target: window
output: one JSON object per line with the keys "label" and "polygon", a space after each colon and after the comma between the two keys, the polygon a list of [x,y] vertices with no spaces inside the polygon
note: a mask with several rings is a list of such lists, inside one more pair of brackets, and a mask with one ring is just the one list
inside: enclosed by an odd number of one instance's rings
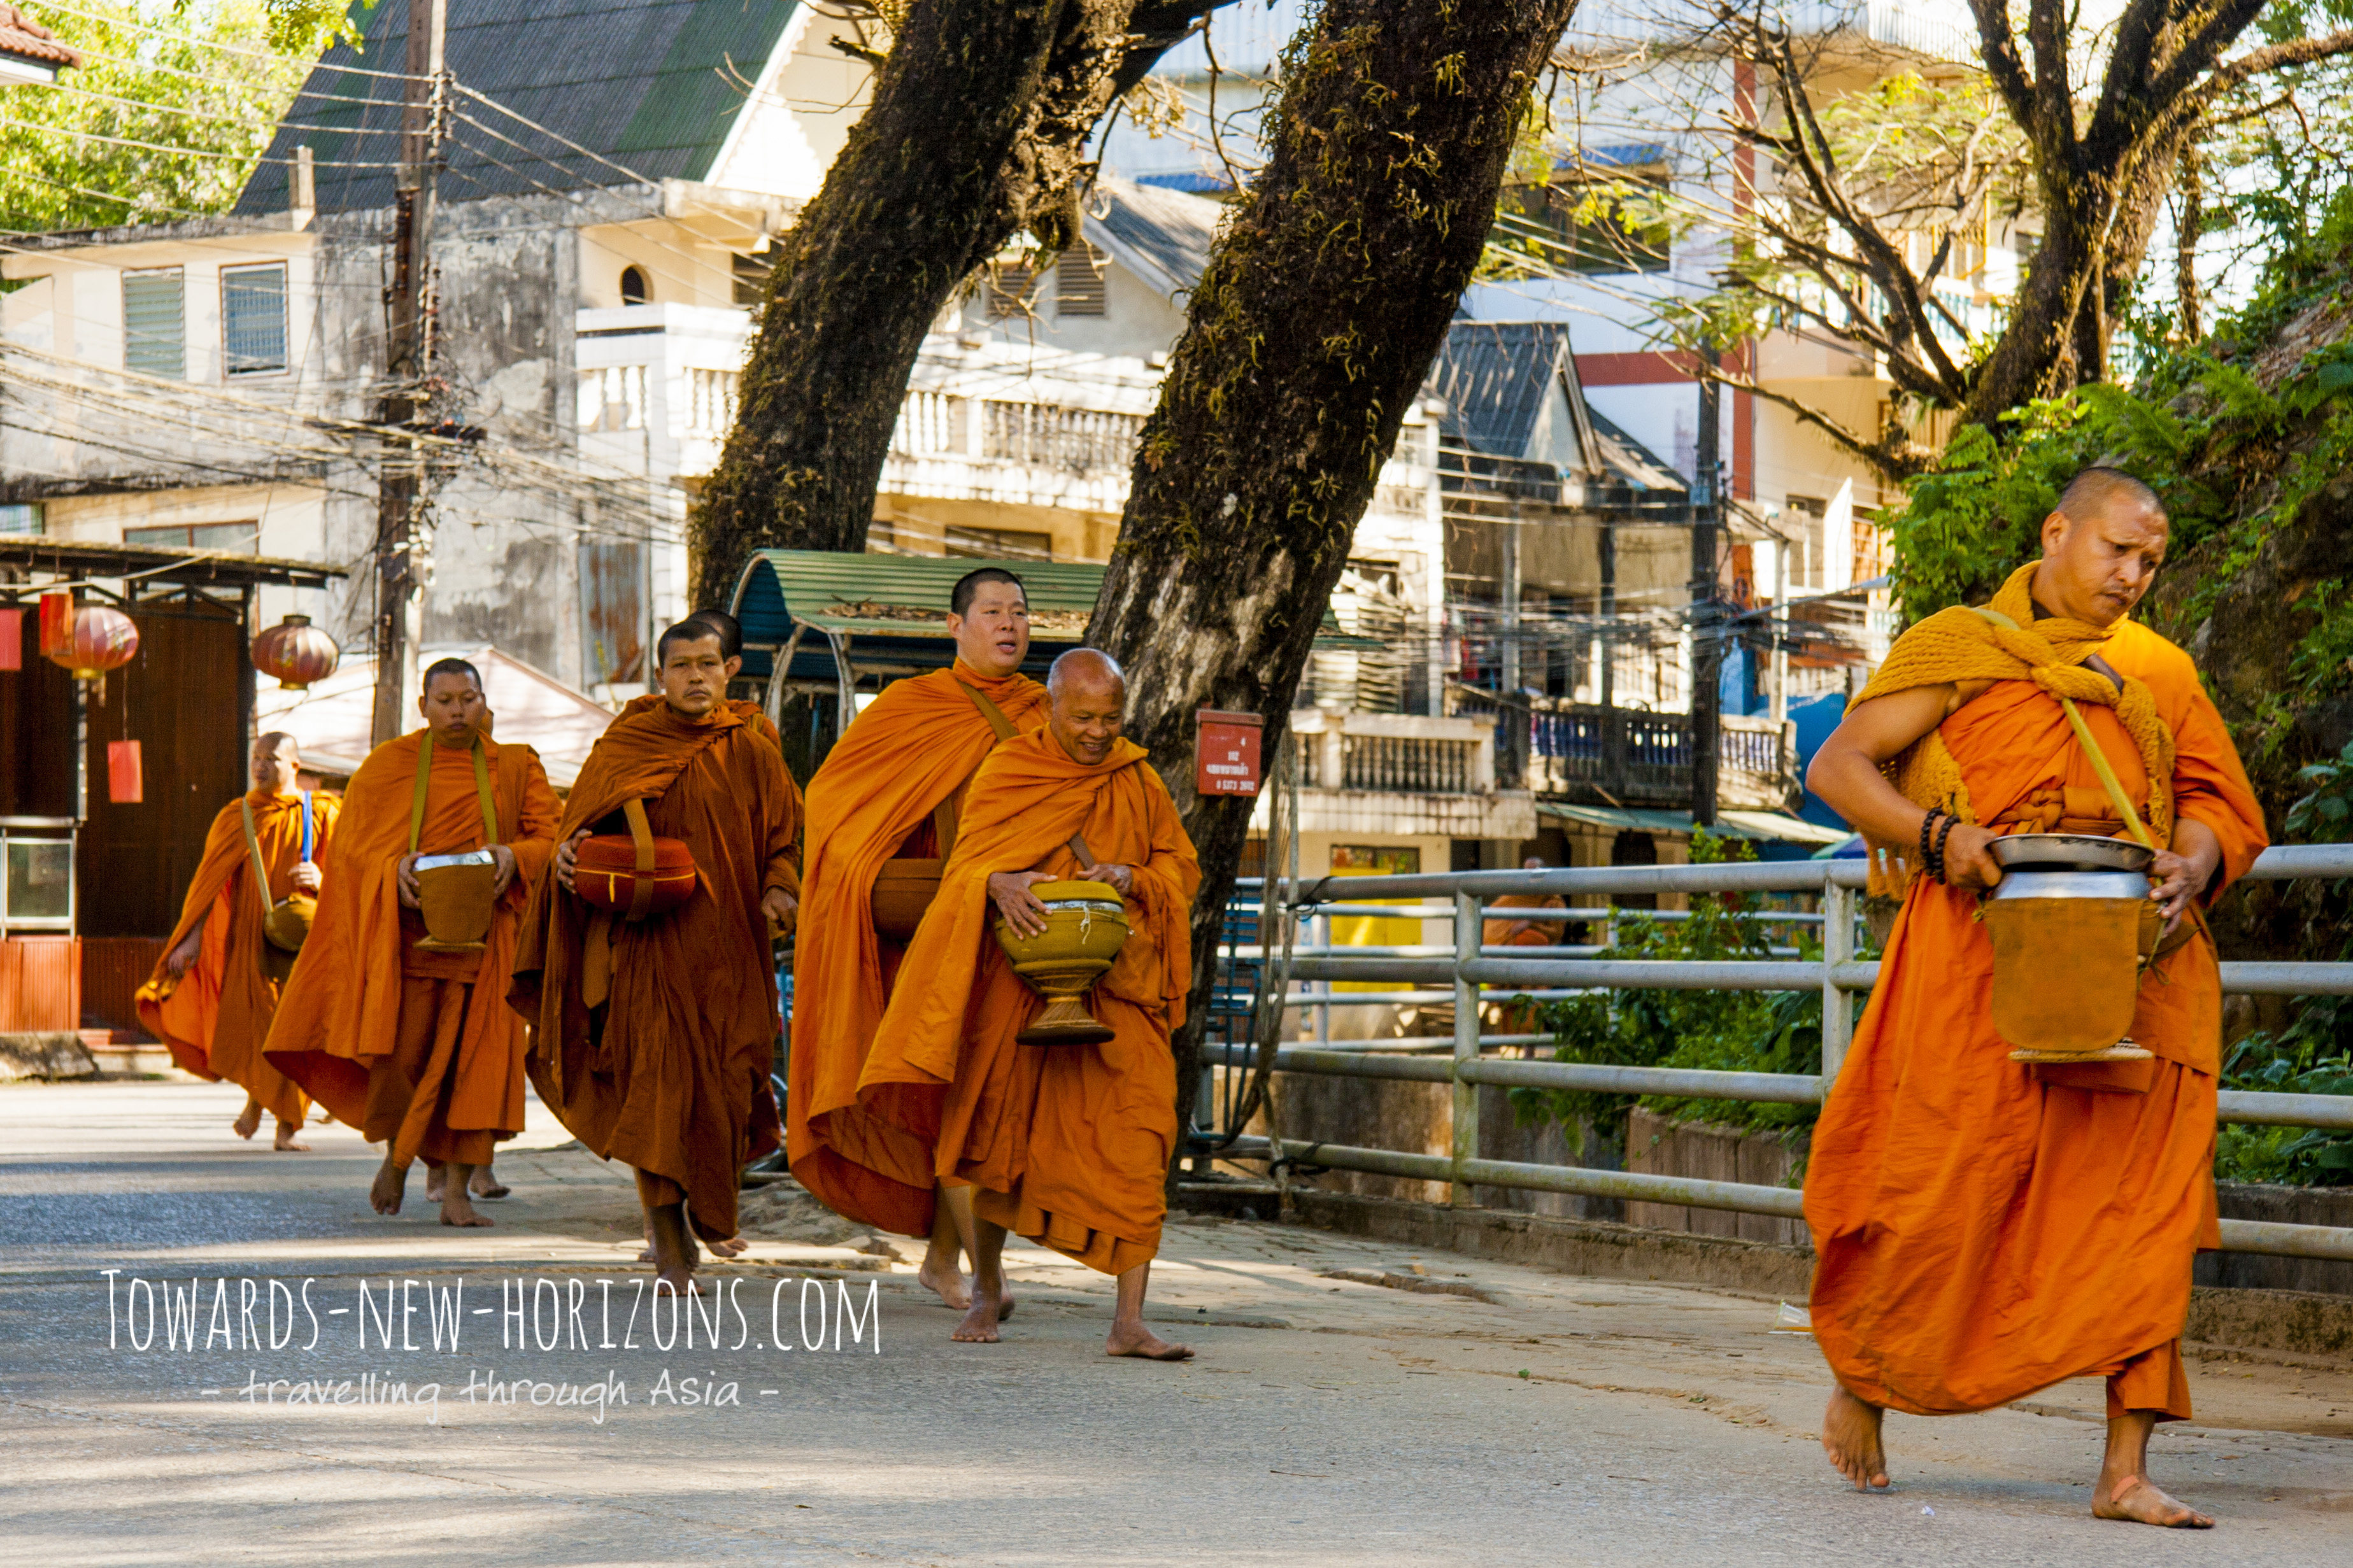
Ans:
{"label": "window", "polygon": [[286,265],[282,263],[224,268],[221,272],[223,341],[227,374],[234,375],[283,372],[288,368]]}
{"label": "window", "polygon": [[1508,186],[1502,195],[1493,237],[1499,247],[1528,256],[1542,267],[1598,275],[1664,272],[1671,263],[1672,232],[1662,209],[1670,181],[1664,169],[1563,168],[1547,184]]}
{"label": "window", "polygon": [[772,258],[768,256],[736,254],[732,257],[733,302],[738,306],[749,307],[760,305],[765,298],[767,281],[773,266]]}
{"label": "window", "polygon": [[1060,257],[1056,266],[1055,306],[1060,316],[1103,316],[1106,314],[1106,292],[1107,254],[1082,240]]}
{"label": "window", "polygon": [[184,273],[176,268],[125,272],[122,277],[125,370],[168,379],[183,379],[185,373]]}
{"label": "window", "polygon": [[990,264],[987,276],[987,313],[992,320],[1029,315],[1036,281],[1032,268],[1027,263],[1018,261],[1001,261]]}
{"label": "window", "polygon": [[45,533],[45,521],[42,502],[0,504],[0,536],[14,535],[39,535]]}
{"label": "window", "polygon": [[650,300],[650,288],[647,274],[639,268],[633,265],[623,268],[619,281],[620,296],[625,306],[643,305]]}
{"label": "window", "polygon": [[135,547],[157,546],[247,553],[259,553],[259,522],[251,521],[222,523],[156,525],[125,527],[123,543]]}

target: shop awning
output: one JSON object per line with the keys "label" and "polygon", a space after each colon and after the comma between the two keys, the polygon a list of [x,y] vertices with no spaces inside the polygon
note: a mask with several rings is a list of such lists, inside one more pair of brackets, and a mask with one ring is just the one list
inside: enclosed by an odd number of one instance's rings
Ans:
{"label": "shop awning", "polygon": [[[1849,830],[1828,827],[1778,813],[1740,810],[1720,810],[1713,833],[1723,837],[1820,846],[1841,844],[1852,836]],[[1539,816],[1615,829],[1689,836],[1698,830],[1688,812],[1560,804],[1539,801],[1536,807]]]}
{"label": "shop awning", "polygon": [[[68,541],[34,535],[0,538],[0,563],[64,581],[132,579],[138,582],[242,589],[265,584],[318,588],[348,575],[345,569],[318,562],[275,558],[216,550]],[[30,582],[11,585],[20,592],[38,592],[42,584]]]}
{"label": "shop awning", "polygon": [[[1084,641],[1105,568],[1102,564],[828,552],[762,551],[751,557],[739,579],[731,610],[743,626],[744,678],[766,679],[777,651],[793,647],[791,679],[832,682],[839,679],[835,648],[845,648],[850,664],[861,673],[904,674],[947,667],[955,657],[946,621],[948,597],[955,581],[971,572],[993,565],[1016,574],[1024,581],[1030,611],[1032,653],[1024,668],[1040,678],[1057,655]],[[1315,645],[1319,651],[1378,649],[1386,643],[1345,633],[1327,606]]]}

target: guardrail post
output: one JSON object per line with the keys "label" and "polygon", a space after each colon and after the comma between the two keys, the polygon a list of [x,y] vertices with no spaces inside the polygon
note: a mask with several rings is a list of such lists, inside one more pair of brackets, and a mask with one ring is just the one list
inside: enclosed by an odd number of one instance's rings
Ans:
{"label": "guardrail post", "polygon": [[1855,890],[1830,880],[1826,872],[1822,904],[1824,916],[1823,937],[1824,973],[1822,1000],[1823,1095],[1826,1101],[1851,1044],[1853,1024],[1853,997],[1836,979],[1836,968],[1854,959]]}
{"label": "guardrail post", "polygon": [[1483,921],[1481,903],[1474,894],[1455,893],[1454,944],[1457,976],[1454,985],[1453,1058],[1456,1065],[1451,1085],[1451,1159],[1453,1173],[1449,1201],[1456,1207],[1473,1206],[1473,1189],[1461,1175],[1465,1162],[1478,1159],[1479,1088],[1460,1076],[1460,1063],[1479,1058],[1482,1028],[1479,986],[1461,977],[1461,964],[1481,956]]}

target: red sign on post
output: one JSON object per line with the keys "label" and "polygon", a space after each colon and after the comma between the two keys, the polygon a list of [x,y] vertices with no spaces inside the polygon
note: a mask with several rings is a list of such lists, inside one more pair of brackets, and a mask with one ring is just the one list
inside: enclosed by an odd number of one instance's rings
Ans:
{"label": "red sign on post", "polygon": [[0,608],[0,671],[20,671],[23,667],[23,627],[25,613],[21,608]]}
{"label": "red sign on post", "polygon": [[1261,742],[1263,721],[1260,714],[1204,708],[1197,710],[1196,792],[1200,795],[1256,796],[1261,784]]}

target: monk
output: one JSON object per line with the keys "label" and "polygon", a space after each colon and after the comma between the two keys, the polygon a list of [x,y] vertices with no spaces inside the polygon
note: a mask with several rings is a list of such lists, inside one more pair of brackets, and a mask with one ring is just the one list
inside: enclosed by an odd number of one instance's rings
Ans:
{"label": "monk", "polygon": [[[718,638],[723,659],[723,694],[737,678],[743,665],[741,624],[733,616],[712,607],[692,612],[682,624],[701,625]],[[780,1114],[769,1078],[764,1074],[756,1088],[750,1111],[750,1143],[771,1152],[781,1147],[782,1134]],[[782,751],[782,742],[775,725],[757,701],[723,698],[721,705],[741,717],[744,723]],[[631,699],[620,710],[624,716],[655,710],[666,703],[662,693],[655,692]],[[711,1250],[723,1257],[738,1257],[749,1248],[741,1236],[711,1240]],[[638,1261],[657,1262],[655,1241],[649,1221],[645,1247]],[[699,1254],[691,1231],[688,1232],[687,1251],[691,1258]]]}
{"label": "monk", "polygon": [[1017,574],[993,566],[965,574],[952,589],[946,624],[957,649],[953,668],[894,682],[849,726],[810,783],[806,903],[811,913],[797,941],[786,1149],[795,1178],[835,1211],[883,1229],[930,1238],[918,1278],[960,1311],[972,1302],[960,1264],[959,1215],[969,1216],[969,1184],[935,1170],[934,1146],[945,1081],[892,1084],[861,1097],[859,1080],[905,957],[903,942],[878,933],[870,911],[878,874],[890,858],[944,859],[974,773],[1004,736],[1038,724],[1043,713],[1045,689],[1018,672],[1030,646],[1026,589]]}
{"label": "monk", "polygon": [[[2227,731],[2183,650],[2128,618],[2164,560],[2168,520],[2152,491],[2121,471],[2095,467],[2073,478],[2042,526],[2042,558],[2010,575],[1986,612],[1950,608],[1907,630],[1810,766],[1810,784],[1868,839],[1903,900],[1871,1001],[1813,1138],[1804,1205],[1819,1260],[1811,1299],[1814,1332],[1837,1379],[1821,1435],[1831,1461],[1860,1489],[1888,1485],[1881,1433],[1884,1409],[1935,1415],[1996,1407],[2072,1376],[2107,1378],[2106,1449],[2091,1503],[2097,1517],[2202,1529],[2213,1521],[2162,1492],[2149,1478],[2146,1449],[2154,1424],[2192,1414],[2180,1348],[2195,1251],[2220,1244],[2212,1179],[2221,999],[2215,949],[2197,911],[2247,869],[2265,843],[2263,820]],[[2128,1037],[2155,1059],[2034,1067],[2012,1061],[1991,1020],[1992,947],[1976,915],[1978,895],[2002,879],[1989,846],[2014,831],[2127,836],[2136,818],[2158,847],[2151,874],[2167,935],[2139,987]],[[2071,698],[2115,778],[2121,810],[2061,706]],[[1929,874],[1941,839],[1943,880]]]}
{"label": "monk", "polygon": [[[493,1155],[473,1167],[468,1184],[469,1195],[475,1201],[500,1201],[512,1195],[512,1189],[499,1180],[495,1172]],[[442,1201],[447,1168],[427,1165],[426,1196],[428,1203],[438,1205]],[[496,714],[486,702],[480,715],[479,732],[486,739],[494,737]]]}
{"label": "monk", "polygon": [[[752,1108],[769,1074],[778,1026],[771,932],[790,930],[797,917],[801,798],[778,749],[725,701],[726,661],[720,635],[704,622],[688,621],[663,633],[657,645],[661,703],[618,717],[594,747],[567,800],[552,875],[539,885],[526,917],[508,1000],[534,1027],[528,1068],[542,1099],[592,1152],[632,1165],[660,1278],[682,1295],[693,1290],[693,1233],[713,1242],[735,1237],[738,1181],[745,1161],[777,1148],[772,1120],[765,1143],[754,1141]],[[593,834],[630,834],[624,806],[641,802],[649,833],[686,844],[700,884],[682,906],[636,921],[585,900],[575,879],[581,845]]]}
{"label": "monk", "polygon": [[[443,1167],[441,1222],[464,1227],[492,1224],[474,1211],[468,1189],[472,1168],[489,1162],[494,1143],[523,1128],[524,1026],[503,1003],[524,903],[553,856],[558,806],[537,756],[528,746],[498,743],[480,731],[483,703],[480,674],[464,660],[444,659],[427,668],[418,705],[426,727],[375,748],[349,784],[315,924],[288,986],[269,1038],[269,1058],[339,1118],[386,1149],[369,1196],[379,1214],[398,1213],[409,1166],[417,1159]],[[490,928],[479,951],[445,951],[427,943],[417,859],[488,848],[491,862]]]}
{"label": "monk", "polygon": [[[1178,1140],[1170,1031],[1182,1022],[1190,984],[1190,910],[1200,879],[1197,858],[1166,790],[1140,747],[1123,737],[1125,679],[1108,655],[1082,648],[1060,656],[1049,672],[1049,722],[999,746],[973,777],[958,843],[904,963],[926,983],[895,992],[860,1081],[860,1104],[879,1105],[901,1084],[947,1088],[937,1142],[939,1173],[972,1183],[975,1233],[965,1241],[976,1262],[971,1307],[952,1337],[966,1342],[996,1342],[1005,1283],[1000,1256],[1008,1230],[1116,1278],[1116,1300],[1107,1354],[1184,1360],[1193,1352],[1149,1332],[1142,1310],[1165,1215],[1165,1181]],[[1017,1039],[1044,1003],[1012,970],[992,925],[998,919],[1023,935],[1044,930],[1044,907],[1030,890],[1040,882],[1075,879],[1106,883],[1121,894],[1132,929],[1113,966],[1092,988],[1088,1005],[1115,1037],[1100,1045],[1022,1046]]]}
{"label": "monk", "polygon": [[[246,1089],[249,1099],[232,1126],[238,1138],[251,1140],[266,1110],[275,1118],[274,1151],[308,1152],[299,1136],[310,1110],[307,1096],[261,1054],[292,952],[272,947],[263,931],[269,910],[297,893],[316,899],[322,887],[321,868],[340,806],[338,798],[298,790],[299,750],[294,737],[280,731],[259,735],[250,755],[251,791],[218,812],[163,959],[134,1001],[147,1031],[164,1042],[179,1067],[210,1081],[227,1079]],[[268,877],[268,906],[257,887],[257,852]]]}
{"label": "monk", "polygon": [[[1565,944],[1564,921],[1492,915],[1482,922],[1482,942],[1484,947],[1506,946],[1538,947]],[[1540,1022],[1535,1003],[1520,1002],[1497,1005],[1493,1016],[1494,1026],[1504,1033],[1529,1033],[1537,1031]],[[1563,910],[1568,906],[1559,895],[1510,894],[1491,900],[1489,910]],[[1541,857],[1524,858],[1522,869],[1534,871],[1550,868]]]}

